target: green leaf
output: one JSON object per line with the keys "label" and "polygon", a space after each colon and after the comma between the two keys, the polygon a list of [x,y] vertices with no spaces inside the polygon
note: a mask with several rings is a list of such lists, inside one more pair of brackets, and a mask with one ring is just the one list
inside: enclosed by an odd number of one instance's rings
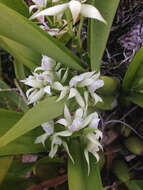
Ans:
{"label": "green leaf", "polygon": [[59,102],[56,102],[57,97],[50,97],[42,101],[38,104],[29,110],[17,123],[0,138],[0,147],[2,147],[21,136],[35,128],[41,124],[57,117],[62,114],[64,106],[64,100]]}
{"label": "green leaf", "polygon": [[[13,91],[2,92],[1,90],[0,95],[1,96],[2,96],[6,98],[14,103],[15,103],[15,106],[16,104],[18,108],[19,108],[24,112],[25,112],[29,109],[25,102],[24,101],[21,97],[20,95]],[[0,88],[3,89],[8,89],[10,88],[4,81],[0,80]]]}
{"label": "green leaf", "polygon": [[69,50],[63,44],[53,37],[51,37],[48,33],[44,31],[39,27],[30,21],[26,18],[19,14],[15,11],[7,7],[1,3],[0,4],[0,31],[0,35],[5,36],[5,37],[17,42],[32,49],[32,51],[35,51],[42,55],[43,54],[44,54],[51,57],[57,61],[62,63],[70,67],[80,71],[84,71],[83,67],[79,65],[81,63],[80,59]]}
{"label": "green leaf", "polygon": [[37,66],[41,64],[41,54],[40,54],[35,51],[34,51],[27,47],[22,45],[23,44],[18,43],[15,41],[9,39],[3,36],[0,36],[0,46],[7,51],[17,59],[17,61],[23,64],[29,68],[29,69],[34,70]]}
{"label": "green leaf", "polygon": [[127,97],[127,100],[133,102],[133,103],[138,105],[139,106],[143,108],[143,94],[141,93],[132,93],[131,95]]}
{"label": "green leaf", "polygon": [[[35,129],[25,135],[22,136],[18,138],[14,141],[8,144],[7,146],[0,148],[0,156],[14,155],[19,154],[24,154],[42,152],[46,152],[47,150],[48,149],[42,146],[44,145],[40,144],[34,144],[35,139],[42,134],[43,134],[43,131],[41,127],[36,129]],[[14,112],[1,109],[0,110],[0,124],[1,122],[0,129],[0,136],[4,135],[22,116],[24,114],[22,114],[18,112]]]}
{"label": "green leaf", "polygon": [[[138,81],[139,83],[142,78],[143,80],[143,63],[142,65],[143,61],[143,46],[136,54],[129,66],[128,70],[127,71],[123,80],[123,82],[122,87],[124,92],[127,93],[135,86],[136,88]],[[143,81],[142,84],[143,86]]]}
{"label": "green leaf", "polygon": [[15,79],[22,80],[26,78],[24,70],[24,65],[22,63],[15,59],[14,62],[14,68],[16,77],[17,78]]}
{"label": "green leaf", "polygon": [[103,190],[101,180],[99,168],[98,163],[96,163],[96,159],[92,156],[90,154],[90,160],[91,170],[89,175],[88,177],[87,170],[88,172],[87,166],[87,162],[86,164],[85,158],[83,154],[83,148],[79,142],[77,141],[72,141],[70,149],[70,152],[74,159],[75,163],[72,163],[72,162],[69,157],[68,164],[68,176],[69,190],[93,190],[94,187],[94,190]]}
{"label": "green leaf", "polygon": [[126,184],[129,189],[130,190],[142,190],[143,188],[143,180],[131,180],[130,182]]}
{"label": "green leaf", "polygon": [[0,189],[3,190],[10,190],[8,189],[13,190],[20,190],[18,189],[22,190],[26,190],[29,186],[33,184],[31,181],[31,180],[24,178],[12,176],[8,175],[10,176],[7,176],[3,183],[4,184],[0,184]]}
{"label": "green leaf", "polygon": [[99,72],[102,57],[104,52],[109,34],[110,30],[118,5],[120,1],[118,0],[111,0],[105,1],[107,0],[102,1],[100,0],[96,0],[94,4],[95,6],[100,12],[103,16],[104,18],[107,22],[107,24],[103,24],[103,23],[93,19],[91,20],[89,20],[88,29],[88,47],[89,55],[91,62],[91,69],[94,70],[98,70]]}
{"label": "green leaf", "polygon": [[112,170],[113,172],[118,178],[120,180],[123,182],[128,182],[130,178],[129,170],[127,164],[122,160],[118,160],[114,161]]}
{"label": "green leaf", "polygon": [[10,166],[12,162],[13,158],[12,156],[8,157],[0,157],[0,184],[1,184],[5,177]]}
{"label": "green leaf", "polygon": [[26,17],[29,17],[30,13],[29,15],[29,9],[25,2],[23,1],[25,0],[11,0],[13,1],[9,0],[0,0],[0,4],[1,3],[12,9],[16,11],[22,15]]}

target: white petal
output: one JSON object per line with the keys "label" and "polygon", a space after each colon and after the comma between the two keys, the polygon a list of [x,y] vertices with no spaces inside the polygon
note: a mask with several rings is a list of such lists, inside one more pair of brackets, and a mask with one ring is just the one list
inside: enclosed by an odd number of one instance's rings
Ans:
{"label": "white petal", "polygon": [[90,169],[90,164],[89,159],[88,150],[86,148],[84,151],[85,158],[88,166],[88,175],[89,177]]}
{"label": "white petal", "polygon": [[64,70],[66,69],[62,68],[57,72],[56,73],[59,79],[61,79],[61,75],[63,70]]}
{"label": "white petal", "polygon": [[55,136],[60,136],[67,137],[72,135],[72,132],[68,130],[66,130],[64,131],[55,133]]}
{"label": "white petal", "polygon": [[65,149],[73,163],[74,163],[74,160],[69,151],[69,149],[67,143],[63,141],[62,143]]}
{"label": "white petal", "polygon": [[43,145],[44,146],[45,146],[45,142],[47,138],[49,135],[46,133],[36,138],[35,143],[35,144],[42,143]]}
{"label": "white petal", "polygon": [[64,3],[64,4],[57,5],[46,9],[40,12],[33,17],[30,17],[30,19],[32,19],[36,17],[44,15],[43,16],[45,15],[46,17],[46,15],[49,16],[55,16],[61,13],[67,9],[68,7],[68,3]]}
{"label": "white petal", "polygon": [[40,125],[43,127],[50,127],[48,126],[53,127],[54,127],[54,120],[49,120],[49,121],[42,124]]}
{"label": "white petal", "polygon": [[92,114],[88,115],[90,116],[87,116],[83,123],[83,127],[87,126],[92,120]]}
{"label": "white petal", "polygon": [[75,88],[71,88],[70,91],[68,98],[69,99],[70,99],[76,96],[77,92],[78,92]]}
{"label": "white petal", "polygon": [[56,123],[58,123],[67,127],[68,125],[68,124],[67,120],[63,119],[59,119]]}
{"label": "white petal", "polygon": [[71,0],[69,3],[69,8],[72,14],[74,24],[76,22],[77,18],[79,15],[81,8],[81,3],[79,1],[75,0]]}
{"label": "white petal", "polygon": [[78,94],[76,94],[75,98],[78,104],[83,108],[85,107],[85,104],[83,99],[81,95],[80,94],[79,92]]}
{"label": "white petal", "polygon": [[30,93],[33,93],[31,92],[35,90],[35,88],[31,88],[26,91],[26,96],[29,97]]}
{"label": "white petal", "polygon": [[94,80],[91,78],[87,78],[89,79],[86,79],[82,81],[78,84],[78,87],[83,87],[88,86],[94,83]]}
{"label": "white petal", "polygon": [[53,145],[53,149],[52,147],[49,153],[49,157],[53,158],[55,155],[58,149],[58,145],[56,144],[57,145]]}
{"label": "white petal", "polygon": [[54,82],[52,87],[56,90],[60,91],[64,90],[64,86],[59,82]]}
{"label": "white petal", "polygon": [[82,123],[82,118],[75,118],[72,123],[73,124],[68,127],[70,131],[75,132],[73,131],[78,131],[82,128],[83,124],[82,126],[83,121]]}
{"label": "white petal", "polygon": [[86,72],[82,74],[81,74],[84,79],[90,78],[94,75],[95,71],[91,71],[93,72]]}
{"label": "white petal", "polygon": [[29,94],[28,99],[29,100],[35,96],[38,91],[36,88],[34,91]]}
{"label": "white petal", "polygon": [[45,70],[41,67],[36,67],[38,68],[35,68],[34,72],[37,72],[39,70]]}
{"label": "white petal", "polygon": [[50,86],[46,86],[44,89],[44,93],[45,92],[49,95],[51,96],[51,87]]}
{"label": "white petal", "polygon": [[65,72],[63,78],[62,76],[62,81],[60,82],[64,83],[66,80],[68,76],[68,73],[69,69],[67,68]]}
{"label": "white petal", "polygon": [[56,102],[60,101],[67,95],[68,91],[69,90],[65,87],[66,88],[62,91],[61,92],[59,97],[56,101]]}
{"label": "white petal", "polygon": [[52,68],[56,65],[56,61],[53,59],[47,56],[43,55],[42,57],[42,61],[41,65],[43,69],[48,71],[54,69]]}
{"label": "white petal", "polygon": [[45,93],[44,90],[45,89],[40,89],[34,96],[30,97],[29,98],[29,103],[27,104],[30,104],[36,102],[43,97]]}
{"label": "white petal", "polygon": [[45,131],[47,135],[49,135],[53,134],[54,130],[55,129],[51,126],[45,126],[47,127],[42,127],[44,131]]}
{"label": "white petal", "polygon": [[102,80],[96,80],[96,81],[92,83],[89,87],[89,89],[93,92],[97,89],[102,87],[103,85],[104,87],[104,81]]}
{"label": "white petal", "polygon": [[87,134],[87,136],[86,136],[89,140],[91,142],[96,146],[97,146],[98,149],[98,147],[102,148],[102,146],[99,142],[96,137],[96,134],[95,136],[92,132],[91,134]]}
{"label": "white petal", "polygon": [[95,93],[91,93],[91,95],[94,99],[94,103],[96,104],[98,102],[102,102],[102,98]]}
{"label": "white petal", "polygon": [[64,115],[66,120],[70,123],[71,123],[72,117],[71,119],[71,115],[68,108],[66,104],[65,103],[64,111]]}
{"label": "white petal", "polygon": [[93,6],[88,4],[82,4],[81,7],[81,14],[85,17],[96,19],[105,23],[106,23],[106,22],[96,7]]}
{"label": "white petal", "polygon": [[99,118],[96,118],[92,119],[91,124],[90,122],[89,128],[97,128],[100,120]]}
{"label": "white petal", "polygon": [[69,83],[69,86],[72,87],[77,85],[78,83],[79,82],[85,79],[84,78],[82,75],[78,75],[80,76],[76,76],[71,79]]}
{"label": "white petal", "polygon": [[76,117],[82,118],[83,114],[83,110],[84,109],[80,108],[76,110],[74,118],[78,118]]}

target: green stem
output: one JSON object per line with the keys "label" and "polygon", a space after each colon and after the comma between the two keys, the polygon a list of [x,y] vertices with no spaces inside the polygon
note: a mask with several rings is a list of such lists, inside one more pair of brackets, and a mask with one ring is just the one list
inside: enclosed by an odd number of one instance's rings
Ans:
{"label": "green stem", "polygon": [[46,16],[46,20],[47,19],[50,26],[54,25],[53,24],[52,20],[48,17],[50,16]]}
{"label": "green stem", "polygon": [[77,37],[80,48],[82,47],[82,42],[80,38],[81,34],[82,27],[84,22],[84,17],[82,16],[80,20],[78,32]]}
{"label": "green stem", "polygon": [[71,37],[74,37],[73,27],[71,17],[71,15],[68,9],[65,13],[68,27],[69,29],[69,33]]}

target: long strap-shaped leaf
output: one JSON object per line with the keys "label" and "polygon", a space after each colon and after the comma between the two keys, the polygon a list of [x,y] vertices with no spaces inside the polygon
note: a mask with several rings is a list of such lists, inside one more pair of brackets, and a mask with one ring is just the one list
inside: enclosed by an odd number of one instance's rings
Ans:
{"label": "long strap-shaped leaf", "polygon": [[19,62],[23,64],[27,67],[33,71],[37,66],[41,64],[41,54],[40,54],[21,44],[16,42],[17,41],[14,41],[3,36],[0,36],[0,46],[16,58]]}
{"label": "long strap-shaped leaf", "polygon": [[13,159],[13,156],[8,156],[10,157],[0,157],[0,185],[2,183],[4,179],[11,164]]}
{"label": "long strap-shaped leaf", "polygon": [[81,63],[80,59],[76,56],[62,44],[57,40],[49,35],[44,31],[30,21],[26,18],[19,14],[15,11],[9,8],[2,3],[0,1],[0,35],[2,35],[6,37],[24,45],[41,54],[44,54],[51,57],[57,61],[58,61],[75,69],[80,71],[84,71],[83,67],[79,65]]}
{"label": "long strap-shaped leaf", "polygon": [[143,78],[143,47],[141,47],[134,57],[131,63],[130,64],[128,69],[123,80],[123,82],[122,87],[124,92],[127,93],[129,92],[135,83],[135,82],[139,82],[139,80]]}
{"label": "long strap-shaped leaf", "polygon": [[24,0],[0,0],[0,3],[2,3],[8,7],[16,11],[26,17],[27,17],[31,14],[29,14],[29,9]]}
{"label": "long strap-shaped leaf", "polygon": [[7,144],[21,136],[33,129],[40,125],[41,124],[57,117],[61,114],[62,114],[64,106],[64,100],[59,102],[56,102],[56,97],[51,97],[42,101],[38,104],[29,110],[9,131],[0,138],[0,147],[7,145]]}
{"label": "long strap-shaped leaf", "polygon": [[[37,144],[34,143],[36,138],[42,134],[43,134],[43,131],[41,127],[39,127],[22,136],[18,138],[14,141],[8,144],[7,146],[0,148],[0,156],[8,156],[20,154],[24,154],[42,152],[46,152],[48,146],[44,147],[41,143]],[[0,109],[0,136],[4,135],[14,124],[18,122],[21,117],[22,119],[23,114],[18,112],[10,111],[2,109]],[[0,161],[0,172],[2,168],[3,170],[5,169],[1,167],[1,160]],[[5,158],[3,161],[6,163]],[[0,178],[1,176],[1,171],[0,173]],[[0,180],[1,182],[1,177]],[[46,145],[48,145],[47,143]]]}
{"label": "long strap-shaped leaf", "polygon": [[69,159],[68,164],[68,176],[69,190],[101,190],[103,189],[102,186],[100,174],[98,164],[96,163],[96,159],[91,156],[90,155],[90,160],[91,170],[89,175],[88,177],[87,170],[87,164],[84,157],[83,151],[84,151],[82,146],[81,146],[80,142],[76,141],[72,141],[71,147],[70,148],[70,152],[72,155],[74,159],[75,163],[71,163],[73,162]]}
{"label": "long strap-shaped leaf", "polygon": [[107,22],[107,24],[103,24],[103,23],[96,20],[90,20],[88,27],[88,47],[89,55],[91,62],[91,69],[94,70],[99,70],[100,68],[101,61],[105,48],[106,44],[109,34],[112,23],[120,0],[96,0],[95,3],[95,5],[100,11],[103,15],[104,18]]}

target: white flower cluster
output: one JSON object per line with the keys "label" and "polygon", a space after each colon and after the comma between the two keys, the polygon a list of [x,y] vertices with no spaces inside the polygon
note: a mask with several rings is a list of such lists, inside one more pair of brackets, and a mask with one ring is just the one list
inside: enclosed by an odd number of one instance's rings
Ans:
{"label": "white flower cluster", "polygon": [[[27,85],[33,88],[29,88],[31,89],[27,90],[26,95],[28,99],[28,104],[36,103],[46,95],[50,96],[54,95],[53,92],[57,87],[57,83],[59,85],[63,85],[60,83],[64,83],[67,77],[68,73],[68,69],[62,68],[59,66],[61,65],[60,63],[56,64],[56,63],[53,59],[43,55],[41,66],[42,67],[38,67],[34,70],[33,75],[31,75],[27,78],[21,81],[22,82],[26,85]],[[62,75],[63,71],[65,73]],[[56,83],[55,81],[56,79]],[[59,81],[61,82],[58,82]]]}
{"label": "white flower cluster", "polygon": [[[28,104],[35,103],[45,96],[46,93],[49,96],[55,95],[59,95],[57,102],[67,97],[67,100],[74,98],[77,103],[78,107],[72,114],[67,105],[65,103],[64,110],[64,118],[56,119],[56,121],[52,120],[45,123],[41,125],[45,133],[36,139],[35,143],[41,143],[44,145],[47,138],[51,139],[51,149],[49,155],[52,159],[54,157],[60,145],[64,145],[63,146],[73,162],[74,162],[69,150],[67,143],[69,138],[73,138],[76,133],[79,133],[83,138],[86,144],[85,148],[84,153],[88,166],[88,174],[90,170],[90,166],[88,152],[92,153],[96,158],[98,162],[99,158],[98,152],[100,148],[103,149],[99,141],[102,137],[102,132],[98,129],[98,125],[100,120],[96,111],[92,112],[88,109],[89,107],[89,102],[92,101],[94,105],[98,102],[103,100],[96,94],[96,90],[104,85],[103,81],[99,79],[100,73],[92,72],[88,72],[72,77],[69,81],[69,85],[64,86],[66,80],[68,76],[68,69],[61,68],[59,62],[58,64],[52,59],[43,55],[41,67],[36,68],[32,76],[30,76],[21,82],[32,87],[26,93],[28,100]],[[56,131],[57,125],[60,130]]]}

